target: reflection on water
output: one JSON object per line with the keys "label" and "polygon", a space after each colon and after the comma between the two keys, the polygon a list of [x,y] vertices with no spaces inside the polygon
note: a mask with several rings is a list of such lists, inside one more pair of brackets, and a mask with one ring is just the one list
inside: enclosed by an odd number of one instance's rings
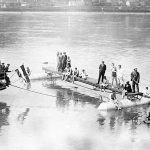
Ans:
{"label": "reflection on water", "polygon": [[0,129],[4,126],[10,125],[9,124],[8,120],[9,112],[10,112],[8,107],[5,111],[1,111],[0,109]]}
{"label": "reflection on water", "polygon": [[110,127],[111,130],[116,129],[118,126],[121,127],[124,125],[125,125],[129,126],[131,130],[137,129],[136,128],[140,125],[145,123],[143,122],[148,114],[148,111],[149,107],[147,106],[144,107],[137,107],[136,109],[136,107],[124,109],[119,111],[111,111],[107,112],[107,116],[105,117],[102,112],[102,115],[101,112],[98,116],[98,118],[97,122],[99,123],[100,127],[102,127],[106,125],[107,121],[108,120]]}
{"label": "reflection on water", "polygon": [[88,103],[93,104],[91,105],[96,105],[98,103],[98,99],[88,96],[87,96],[83,94],[78,93],[71,90],[64,89],[60,89],[62,90],[57,91],[57,95],[56,106],[59,107],[65,108],[66,107],[71,107],[69,106],[73,104],[73,107],[77,107],[75,106],[79,107],[80,104],[82,108],[83,107]]}
{"label": "reflection on water", "polygon": [[30,108],[26,108],[25,112],[23,112],[20,114],[19,114],[17,118],[19,122],[21,122],[22,125],[23,123],[26,118],[26,115],[27,117],[30,110]]}

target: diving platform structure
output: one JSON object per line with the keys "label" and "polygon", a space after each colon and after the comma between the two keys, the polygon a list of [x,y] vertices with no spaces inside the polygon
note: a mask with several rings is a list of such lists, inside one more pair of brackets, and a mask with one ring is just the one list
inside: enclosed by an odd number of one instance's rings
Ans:
{"label": "diving platform structure", "polygon": [[[98,110],[102,110],[100,111],[107,110],[116,109],[116,106],[112,100],[109,100],[108,95],[108,94],[112,92],[116,92],[116,94],[120,95],[118,100],[119,104],[118,103],[119,107],[124,108],[136,106],[141,105],[149,104],[150,102],[150,96],[146,96],[142,93],[141,92],[137,93],[127,93],[125,97],[126,98],[122,98],[121,93],[122,95],[122,88],[118,89],[119,88],[112,88],[111,84],[107,84],[109,85],[105,87],[106,92],[102,92],[101,89],[102,89],[101,85],[97,84],[97,80],[89,77],[85,80],[81,78],[77,77],[75,79],[75,83],[70,83],[73,84],[78,85],[83,84],[81,83],[85,84],[85,88],[89,86],[89,85],[94,87],[92,91],[90,91],[90,95],[94,90],[95,87],[95,93],[99,93],[99,96],[103,96],[105,98],[103,99],[102,97],[102,100],[98,108]],[[52,76],[59,75],[61,78],[62,74],[62,73],[57,71],[54,69],[48,66],[42,68],[49,77],[52,78]],[[64,84],[67,84],[65,81],[64,82]],[[106,101],[103,100],[106,99]],[[99,90],[96,90],[97,89]]]}
{"label": "diving platform structure", "polygon": [[[102,88],[100,84],[97,84],[97,80],[93,78],[89,77],[86,78],[88,79],[84,79],[79,77],[75,77],[75,81],[77,81],[85,84],[90,85],[96,88],[100,88],[100,89]],[[51,77],[53,77],[51,76],[58,74],[56,75],[62,76],[63,74],[64,73],[60,72],[57,71],[53,68],[46,66],[48,67],[44,67],[42,68],[45,72],[45,73]],[[118,94],[122,94],[122,89],[120,88],[113,88],[111,84],[108,84],[105,88],[105,90],[108,90],[112,92],[116,92]],[[142,96],[144,94],[140,92],[141,93],[131,93],[127,94],[130,96],[134,96],[138,95]]]}

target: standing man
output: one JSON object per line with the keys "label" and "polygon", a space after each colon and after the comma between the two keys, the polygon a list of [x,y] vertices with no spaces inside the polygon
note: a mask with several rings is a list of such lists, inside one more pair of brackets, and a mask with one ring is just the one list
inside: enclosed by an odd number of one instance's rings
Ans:
{"label": "standing man", "polygon": [[66,67],[67,63],[67,57],[66,52],[63,52],[62,59],[62,71],[64,71]]}
{"label": "standing man", "polygon": [[101,62],[103,63],[99,65],[99,76],[97,84],[99,84],[99,83],[101,79],[102,76],[102,83],[103,81],[106,69],[106,64],[105,66],[104,61]]}
{"label": "standing man", "polygon": [[139,93],[139,87],[140,75],[138,71],[137,72],[137,68],[135,68],[131,74],[132,88],[132,92],[135,93],[135,85],[138,93]]}

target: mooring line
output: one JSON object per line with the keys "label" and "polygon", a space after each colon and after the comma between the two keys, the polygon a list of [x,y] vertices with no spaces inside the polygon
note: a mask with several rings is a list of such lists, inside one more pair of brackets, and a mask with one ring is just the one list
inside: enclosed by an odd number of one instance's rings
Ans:
{"label": "mooring line", "polygon": [[[34,93],[47,96],[51,97],[60,98],[60,97],[53,95],[40,92],[28,89],[21,87],[11,84],[10,85],[10,86],[23,90]],[[68,100],[70,99],[64,98],[61,99]]]}

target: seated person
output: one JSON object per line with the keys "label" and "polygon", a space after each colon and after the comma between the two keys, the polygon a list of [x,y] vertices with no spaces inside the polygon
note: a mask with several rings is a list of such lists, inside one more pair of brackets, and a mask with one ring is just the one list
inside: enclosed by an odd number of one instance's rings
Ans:
{"label": "seated person", "polygon": [[109,85],[109,81],[107,79],[105,75],[102,83],[101,83],[100,87],[102,90],[103,88],[105,92],[106,87]]}
{"label": "seated person", "polygon": [[72,72],[72,70],[68,65],[67,68],[66,67],[64,74],[63,72],[62,80],[66,80],[65,81],[71,78]]}
{"label": "seated person", "polygon": [[130,84],[129,81],[127,81],[122,92],[122,98],[124,98],[127,93],[132,93],[132,89]]}
{"label": "seated person", "polygon": [[72,80],[74,84],[74,82],[76,77],[79,77],[79,71],[76,67],[75,70],[73,71]]}
{"label": "seated person", "polygon": [[109,95],[109,99],[113,101],[117,100],[116,99],[116,94],[117,93],[113,92]]}
{"label": "seated person", "polygon": [[79,77],[85,80],[86,80],[88,75],[86,73],[84,69],[82,69],[82,71]]}
{"label": "seated person", "polygon": [[116,93],[113,91],[109,96],[110,102],[111,100],[119,111],[121,108],[119,102],[116,97]]}
{"label": "seated person", "polygon": [[127,93],[131,93],[132,91],[131,85],[130,85],[129,81],[127,81],[124,87],[124,89],[125,89]]}
{"label": "seated person", "polygon": [[148,87],[146,87],[143,92],[143,95],[146,96],[150,96],[150,93]]}

